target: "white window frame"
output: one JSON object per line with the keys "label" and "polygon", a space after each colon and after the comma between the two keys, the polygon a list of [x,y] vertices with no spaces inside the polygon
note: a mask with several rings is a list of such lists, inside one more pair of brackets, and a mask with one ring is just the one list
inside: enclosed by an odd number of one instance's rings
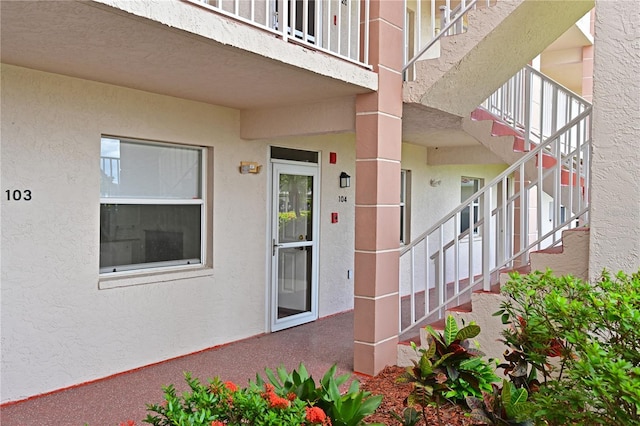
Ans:
{"label": "white window frame", "polygon": [[[468,219],[469,218],[468,229],[472,228],[472,226],[482,219],[482,205],[479,197],[472,201],[471,206],[465,209],[469,209]],[[484,180],[482,178],[462,176],[460,181],[461,183],[461,203],[465,201],[469,197],[462,197],[462,184],[465,180],[474,182],[474,190],[472,194],[476,192],[482,188],[484,184]],[[475,237],[481,236],[481,226],[477,226],[469,234]],[[463,224],[461,220],[459,232],[464,232],[462,229]]]}
{"label": "white window frame", "polygon": [[[150,146],[185,148],[200,152],[200,198],[196,199],[162,198],[107,197],[100,197],[100,206],[107,204],[112,205],[116,204],[121,205],[200,205],[200,259],[184,259],[173,261],[152,262],[137,264],[121,265],[114,272],[113,267],[99,267],[99,273],[101,277],[114,277],[131,274],[179,270],[205,266],[207,261],[207,246],[206,242],[207,228],[206,212],[207,208],[207,160],[208,152],[206,147],[185,144],[161,142],[156,141],[121,137],[109,135],[101,135],[101,139],[113,139]],[[110,158],[101,156],[101,163],[103,158]],[[119,169],[116,174],[120,175]]]}

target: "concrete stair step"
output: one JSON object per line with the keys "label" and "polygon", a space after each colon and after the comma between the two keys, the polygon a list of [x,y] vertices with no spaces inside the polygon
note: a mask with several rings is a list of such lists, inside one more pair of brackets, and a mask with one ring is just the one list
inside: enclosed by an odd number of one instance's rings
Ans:
{"label": "concrete stair step", "polygon": [[509,272],[517,272],[524,275],[529,273],[533,270],[545,270],[544,264],[558,265],[552,268],[559,275],[571,274],[586,279],[587,272],[589,228],[577,228],[563,231],[562,239],[563,245],[549,248],[530,253],[531,263],[517,267],[501,270],[492,277],[491,291],[484,291],[480,289],[474,289],[469,295],[469,299],[455,306],[447,308],[444,317],[428,319],[411,335],[401,336],[398,346],[397,366],[409,366],[413,365],[411,360],[417,360],[417,355],[411,347],[411,342],[423,347],[428,343],[427,334],[424,327],[430,324],[436,331],[444,331],[446,315],[453,315],[458,324],[474,321],[481,327],[482,331],[476,339],[482,351],[490,358],[502,359],[502,353],[505,348],[502,343],[498,343],[499,331],[502,327],[500,317],[494,317],[493,313],[498,311],[504,298],[500,293],[500,286],[507,281]]}
{"label": "concrete stair step", "polygon": [[[491,126],[490,135],[495,138],[507,137],[514,153],[525,153],[529,151],[525,147],[525,141],[521,131],[512,127],[493,114],[481,108],[476,108],[470,115],[471,121],[491,121]],[[561,172],[561,186],[579,186],[583,189],[585,181],[583,177],[578,178],[577,174],[563,166]],[[542,157],[542,168],[547,169],[555,167],[558,161],[556,157],[549,153],[543,153],[536,156],[535,168],[539,165],[540,157]],[[503,158],[505,154],[500,146],[503,142],[487,144],[487,147],[499,156],[501,151]],[[519,156],[511,156],[507,161],[511,164],[521,157]]]}

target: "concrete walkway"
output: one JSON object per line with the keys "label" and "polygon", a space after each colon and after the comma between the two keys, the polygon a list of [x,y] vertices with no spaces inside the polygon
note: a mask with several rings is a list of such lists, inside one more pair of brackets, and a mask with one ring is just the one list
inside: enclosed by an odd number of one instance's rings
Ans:
{"label": "concrete walkway", "polygon": [[347,312],[290,329],[249,339],[160,363],[84,385],[16,403],[3,406],[0,412],[1,426],[28,426],[65,425],[116,426],[127,420],[135,420],[137,425],[143,425],[142,421],[146,416],[146,404],[162,402],[162,385],[175,384],[180,393],[187,388],[182,373],[188,371],[203,381],[216,376],[243,386],[259,372],[264,378],[264,368],[275,368],[283,364],[289,371],[303,362],[317,382],[331,365],[337,364],[339,374],[353,372],[353,312]]}

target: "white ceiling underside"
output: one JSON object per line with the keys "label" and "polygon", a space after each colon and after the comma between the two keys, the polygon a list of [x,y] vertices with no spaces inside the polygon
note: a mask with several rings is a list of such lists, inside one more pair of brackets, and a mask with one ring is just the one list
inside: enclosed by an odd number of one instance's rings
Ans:
{"label": "white ceiling underside", "polygon": [[[193,26],[193,32],[165,24],[97,2],[61,1],[0,1],[1,58],[4,63],[198,101],[240,109],[263,108],[336,98],[369,92],[377,87],[377,75],[356,65],[336,60],[323,53],[280,40],[271,33],[248,26],[185,2],[164,2],[161,7],[154,3],[167,17],[183,16],[184,27]],[[221,29],[211,37],[220,36],[219,40],[194,34],[202,24]],[[239,48],[224,41],[230,39],[255,46],[255,51]],[[313,69],[316,63],[334,65]],[[131,2],[119,2],[125,6]]]}

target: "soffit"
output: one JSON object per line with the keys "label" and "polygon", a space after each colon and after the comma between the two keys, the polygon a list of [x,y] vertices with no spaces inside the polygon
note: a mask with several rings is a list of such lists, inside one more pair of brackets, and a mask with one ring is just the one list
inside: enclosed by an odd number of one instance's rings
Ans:
{"label": "soffit", "polygon": [[[372,72],[299,46],[276,39],[273,34],[254,29],[183,2],[160,2],[148,7],[172,8],[189,14],[223,22],[224,28],[240,28],[245,38],[248,31],[253,33],[252,46],[270,46],[272,58],[183,30],[100,3],[68,1],[0,1],[1,58],[4,63],[198,101],[240,109],[248,109],[304,103],[314,100],[337,98],[369,92],[377,86],[377,77]],[[297,64],[323,64],[323,70],[305,69]],[[331,76],[339,74],[326,64],[332,64],[342,75],[356,76],[352,79]],[[297,58],[294,64],[276,59],[281,51],[284,58]],[[221,37],[233,38],[234,34],[224,33]]]}
{"label": "soffit", "polygon": [[467,133],[462,130],[462,118],[456,115],[435,109],[416,103],[404,103],[402,124],[403,128],[403,141],[414,144],[433,148],[442,147],[478,146],[479,142]]}

